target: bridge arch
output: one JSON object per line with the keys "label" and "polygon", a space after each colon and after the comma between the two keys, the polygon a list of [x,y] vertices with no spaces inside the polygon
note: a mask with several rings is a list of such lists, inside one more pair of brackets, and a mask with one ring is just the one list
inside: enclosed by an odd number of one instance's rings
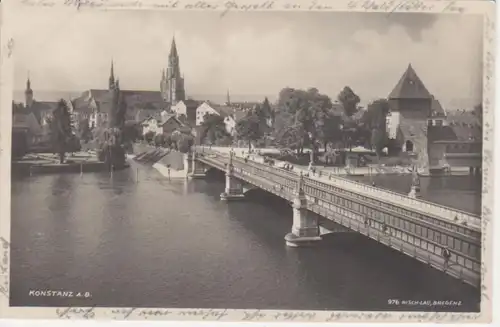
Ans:
{"label": "bridge arch", "polygon": [[[321,239],[321,234],[340,231],[354,231],[443,271],[474,286],[479,287],[481,267],[481,240],[480,218],[475,215],[382,190],[373,190],[365,185],[354,182],[345,181],[346,186],[310,178],[253,160],[246,162],[240,158],[216,152],[199,160],[226,173],[226,190],[221,195],[221,200],[236,200],[244,198],[239,182],[250,183],[291,203],[293,211],[292,231],[285,236],[286,244],[290,246],[300,246],[312,244]],[[404,151],[414,150],[412,140],[408,140],[403,143]],[[333,221],[335,225],[327,226],[312,213]],[[441,254],[444,248],[449,249],[450,255],[448,259]]]}

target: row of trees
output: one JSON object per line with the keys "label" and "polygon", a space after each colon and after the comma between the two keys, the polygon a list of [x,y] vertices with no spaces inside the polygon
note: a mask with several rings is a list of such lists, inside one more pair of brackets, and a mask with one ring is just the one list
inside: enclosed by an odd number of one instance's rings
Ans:
{"label": "row of trees", "polygon": [[[389,111],[389,106],[386,99],[381,99],[371,102],[362,114],[358,114],[360,98],[351,88],[346,86],[337,96],[337,100],[343,106],[340,114],[328,96],[319,92],[315,87],[306,90],[286,88],[281,91],[274,110],[272,110],[267,97],[264,102],[248,112],[246,116],[237,123],[235,137],[239,140],[245,140],[248,144],[250,150],[251,144],[270,138],[276,146],[293,151],[298,155],[303,154],[305,148],[311,148],[310,160],[315,160],[320,148],[324,149],[326,162],[333,154],[333,150],[340,146],[348,148],[358,145],[367,146],[375,150],[378,155],[382,154],[382,149],[388,145],[386,129],[386,117]],[[204,138],[214,144],[214,140],[228,137],[222,116],[207,116],[203,124],[204,128]],[[272,119],[272,127],[267,123]]]}
{"label": "row of trees", "polygon": [[[119,167],[125,163],[125,152],[123,146],[125,140],[124,135],[125,125],[126,105],[118,86],[112,91],[112,103],[108,121],[106,121],[104,125],[96,127],[93,131],[89,127],[88,119],[80,122],[78,131],[74,131],[74,127],[72,125],[71,116],[68,104],[65,100],[61,99],[58,104],[57,108],[53,111],[48,123],[50,132],[50,139],[53,151],[59,155],[60,163],[64,162],[66,152],[71,149],[75,142],[80,142],[80,140],[87,142],[93,139],[96,143],[97,152],[99,160],[105,162],[110,166]],[[78,134],[78,139],[75,134]]]}

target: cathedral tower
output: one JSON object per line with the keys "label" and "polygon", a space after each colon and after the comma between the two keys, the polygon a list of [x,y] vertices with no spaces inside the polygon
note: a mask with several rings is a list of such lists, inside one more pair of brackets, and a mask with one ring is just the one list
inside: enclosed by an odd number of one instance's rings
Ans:
{"label": "cathedral tower", "polygon": [[184,79],[181,75],[180,70],[179,58],[176,46],[175,38],[173,38],[170,52],[168,60],[168,65],[166,73],[162,73],[161,92],[165,101],[173,105],[180,101],[185,100]]}

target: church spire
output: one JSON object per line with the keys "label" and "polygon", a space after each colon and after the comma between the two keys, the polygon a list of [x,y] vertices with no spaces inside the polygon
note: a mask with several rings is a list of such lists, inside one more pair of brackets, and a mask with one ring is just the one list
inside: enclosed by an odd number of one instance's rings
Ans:
{"label": "church spire", "polygon": [[31,86],[30,75],[28,70],[28,73],[26,85],[26,92],[32,92]]}
{"label": "church spire", "polygon": [[114,88],[115,84],[114,69],[114,64],[112,59],[111,61],[111,67],[109,81],[109,88],[110,90]]}
{"label": "church spire", "polygon": [[172,39],[171,47],[168,59],[168,64],[165,77],[164,90],[163,89],[164,97],[165,101],[174,104],[185,99],[184,80],[180,70],[179,57],[176,44],[175,35]]}
{"label": "church spire", "polygon": [[172,39],[170,54],[171,57],[176,57],[178,56],[176,44],[175,37],[175,35]]}
{"label": "church spire", "polygon": [[33,91],[31,88],[31,83],[29,73],[28,71],[28,75],[26,83],[25,98],[25,103],[26,107],[31,107],[33,103]]}

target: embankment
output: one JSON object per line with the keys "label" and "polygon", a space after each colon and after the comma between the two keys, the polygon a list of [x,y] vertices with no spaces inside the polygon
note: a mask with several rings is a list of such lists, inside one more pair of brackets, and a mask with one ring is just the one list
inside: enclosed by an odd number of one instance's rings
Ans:
{"label": "embankment", "polygon": [[[150,145],[137,143],[133,145],[133,159],[142,163],[149,163],[163,175],[167,177],[169,176],[174,178],[177,177],[184,176],[184,155],[177,151],[164,148],[158,148]],[[169,169],[166,167],[170,167],[170,173],[168,173]]]}

